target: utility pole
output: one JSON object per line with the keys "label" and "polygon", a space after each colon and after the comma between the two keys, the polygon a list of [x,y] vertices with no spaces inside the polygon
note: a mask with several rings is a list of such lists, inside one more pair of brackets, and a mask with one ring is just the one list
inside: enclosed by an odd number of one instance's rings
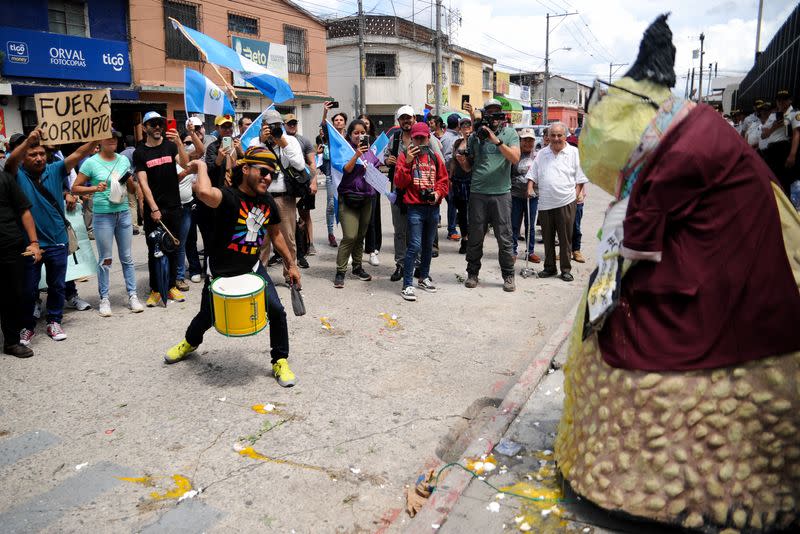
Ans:
{"label": "utility pole", "polygon": [[549,18],[565,17],[578,14],[577,12],[567,13],[554,15],[546,14],[546,42],[545,65],[545,72],[543,90],[544,94],[543,99],[542,122],[543,126],[548,124],[548,90],[549,68]]}
{"label": "utility pole", "polygon": [[434,111],[436,115],[441,115],[441,109],[442,77],[442,59],[441,36],[441,0],[436,0],[436,17],[435,56],[435,75],[434,84],[435,88]]}
{"label": "utility pole", "polygon": [[687,101],[689,98],[689,86],[690,70],[687,70],[686,86],[685,91],[685,97],[684,97]]}
{"label": "utility pole", "polygon": [[759,56],[760,41],[761,27],[763,11],[763,0],[759,0],[759,4],[757,22],[757,28],[755,50],[755,61],[757,61]]}
{"label": "utility pole", "polygon": [[691,86],[689,96],[689,100],[693,99],[694,94],[695,90],[695,69],[696,68],[692,67],[691,72]]}
{"label": "utility pole", "polygon": [[616,66],[617,67],[628,65],[627,63],[609,63],[609,76],[608,80],[609,84],[611,83],[612,79],[612,68]]}
{"label": "utility pole", "polygon": [[712,68],[713,64],[709,63],[709,76],[707,92],[707,96],[710,96],[712,81]]}
{"label": "utility pole", "polygon": [[702,103],[703,99],[702,87],[703,77],[703,67],[704,45],[704,35],[702,32],[700,35],[700,61],[698,81],[698,103]]}
{"label": "utility pole", "polygon": [[359,114],[366,113],[365,98],[365,87],[366,61],[365,54],[364,31],[364,18],[362,0],[358,0],[358,24],[359,32],[358,37],[359,59],[359,101],[358,106]]}

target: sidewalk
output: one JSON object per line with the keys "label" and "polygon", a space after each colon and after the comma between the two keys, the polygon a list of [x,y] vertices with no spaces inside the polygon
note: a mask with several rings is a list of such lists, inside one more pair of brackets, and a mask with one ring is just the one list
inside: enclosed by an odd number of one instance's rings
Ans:
{"label": "sidewalk", "polygon": [[[541,534],[561,532],[590,533],[637,533],[661,534],[687,532],[682,529],[612,515],[575,495],[558,474],[552,451],[564,400],[562,367],[566,359],[568,345],[560,329],[554,333],[549,346],[559,343],[551,363],[532,393],[495,446],[492,455],[462,458],[460,463],[481,474],[481,478],[471,478],[470,474],[457,467],[448,469],[439,491],[447,492],[461,474],[472,479],[449,507],[437,507],[440,515],[431,523],[416,522],[429,519],[431,510],[425,509],[412,523],[412,532],[437,532],[441,534],[485,533],[512,531]],[[498,493],[484,481],[501,490],[528,496],[528,500]],[[487,430],[483,428],[477,441],[489,441]],[[545,349],[538,355],[541,359],[549,357]],[[511,445],[510,451],[503,445]]]}

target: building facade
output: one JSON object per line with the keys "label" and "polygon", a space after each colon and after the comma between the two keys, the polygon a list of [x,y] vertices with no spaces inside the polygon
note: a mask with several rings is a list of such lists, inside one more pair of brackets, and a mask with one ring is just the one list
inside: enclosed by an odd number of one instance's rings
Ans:
{"label": "building facade", "polygon": [[495,59],[459,46],[454,45],[450,47],[452,52],[450,69],[451,73],[450,80],[450,101],[453,109],[460,109],[463,96],[469,96],[470,103],[476,108],[482,107],[485,100],[492,98]]}

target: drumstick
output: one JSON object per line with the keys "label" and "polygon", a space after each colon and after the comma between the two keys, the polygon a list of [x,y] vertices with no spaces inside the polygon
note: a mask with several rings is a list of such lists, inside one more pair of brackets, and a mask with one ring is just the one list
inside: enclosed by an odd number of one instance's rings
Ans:
{"label": "drumstick", "polygon": [[170,231],[164,224],[163,221],[159,220],[159,222],[162,227],[172,239],[174,243],[176,246],[180,244],[180,241],[174,237],[174,236]]}

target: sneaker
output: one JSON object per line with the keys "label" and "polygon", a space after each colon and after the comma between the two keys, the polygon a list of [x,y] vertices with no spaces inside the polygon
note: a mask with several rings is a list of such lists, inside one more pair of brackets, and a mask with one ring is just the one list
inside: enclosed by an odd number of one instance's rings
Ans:
{"label": "sneaker", "polygon": [[47,326],[46,331],[49,337],[55,341],[61,341],[66,339],[67,337],[62,327],[59,323],[55,322],[50,322]]}
{"label": "sneaker", "polygon": [[515,279],[514,275],[504,276],[503,290],[507,292],[514,292],[516,289],[515,283]]}
{"label": "sneaker", "polygon": [[33,312],[33,316],[36,320],[40,319],[41,315],[42,307],[42,303],[41,299],[37,299],[35,303]]}
{"label": "sneaker", "polygon": [[528,257],[528,260],[533,263],[537,263],[537,264],[541,262],[541,258],[537,255],[535,253],[531,253]]}
{"label": "sneaker", "polygon": [[274,253],[269,259],[267,264],[268,268],[269,266],[273,266],[284,261],[283,260],[277,253]]}
{"label": "sneaker", "polygon": [[112,314],[109,298],[105,297],[101,299],[99,305],[99,315],[102,317],[110,317]]}
{"label": "sneaker", "polygon": [[461,237],[457,232],[456,234],[455,232],[448,235],[447,239],[453,241],[458,241],[462,238]]}
{"label": "sneaker", "polygon": [[538,278],[547,278],[555,276],[559,273],[556,271],[543,270],[538,273]]}
{"label": "sneaker", "polygon": [[192,346],[184,339],[178,344],[170,348],[167,352],[164,357],[165,362],[168,364],[179,362],[196,349],[196,346]]}
{"label": "sneaker", "polygon": [[185,279],[179,279],[181,280],[176,280],[176,284],[175,287],[176,287],[181,291],[188,291],[190,290],[190,286],[186,281]]}
{"label": "sneaker", "polygon": [[20,343],[15,345],[4,346],[4,352],[5,354],[14,356],[18,358],[28,358],[34,355],[34,351],[27,346]]}
{"label": "sneaker", "polygon": [[35,334],[35,332],[29,329],[23,328],[20,333],[20,344],[24,346],[28,346]]}
{"label": "sneaker", "polygon": [[337,288],[343,288],[344,286],[345,277],[345,273],[343,273],[337,272],[334,279],[334,287]]}
{"label": "sneaker", "polygon": [[378,251],[373,251],[375,252],[370,253],[369,261],[370,265],[375,266],[379,266],[380,262],[378,256]]}
{"label": "sneaker", "polygon": [[313,244],[310,244],[308,248],[307,255],[308,256],[314,256],[318,253],[317,252]]}
{"label": "sneaker", "polygon": [[202,275],[198,274],[195,274],[191,276],[190,280],[194,283],[198,283],[202,282]]}
{"label": "sneaker", "polygon": [[144,311],[144,308],[140,302],[137,295],[134,294],[129,296],[129,301],[128,306],[132,313],[139,313]]}
{"label": "sneaker", "polygon": [[572,273],[561,273],[561,275],[559,276],[563,281],[570,282],[574,281],[574,279],[573,275],[570,274]]}
{"label": "sneaker", "polygon": [[459,249],[459,254],[466,254],[467,248],[467,238],[462,238],[461,241]]}
{"label": "sneaker", "polygon": [[172,287],[168,294],[168,299],[178,302],[185,302],[185,297],[181,291],[176,287]]}
{"label": "sneaker", "polygon": [[65,305],[70,308],[75,309],[79,311],[85,311],[91,309],[92,307],[88,302],[82,299],[76,294],[70,298],[65,301]]}
{"label": "sneaker", "polygon": [[585,257],[582,254],[580,250],[575,250],[577,251],[573,251],[572,258],[575,261],[579,263],[585,263],[586,261]]}
{"label": "sneaker", "polygon": [[297,264],[300,268],[307,269],[310,267],[308,261],[303,257],[298,257],[297,260]]}
{"label": "sneaker", "polygon": [[334,248],[338,247],[337,241],[334,235],[335,234],[329,234],[328,237],[329,246]]}
{"label": "sneaker", "polygon": [[291,370],[286,359],[282,358],[273,364],[273,374],[280,386],[285,387],[291,387],[295,385],[296,381],[295,375]]}
{"label": "sneaker", "polygon": [[414,288],[413,286],[407,286],[402,289],[401,294],[402,298],[407,301],[416,301],[417,299]]}
{"label": "sneaker", "polygon": [[466,288],[476,288],[478,284],[478,276],[473,274],[468,274],[468,276],[464,284]]}
{"label": "sneaker", "polygon": [[430,277],[426,277],[418,282],[418,287],[429,292],[434,293],[438,290]]}
{"label": "sneaker", "polygon": [[401,280],[403,277],[403,266],[397,264],[394,273],[390,276],[390,280],[394,282]]}
{"label": "sneaker", "polygon": [[161,297],[159,292],[151,291],[146,301],[146,307],[154,307],[158,306],[161,302]]}
{"label": "sneaker", "polygon": [[365,271],[364,271],[363,267],[359,267],[352,270],[352,274],[362,281],[371,281],[372,279],[371,275],[370,275]]}
{"label": "sneaker", "polygon": [[439,256],[439,250],[438,248],[434,248],[432,251],[432,258],[438,258]]}

